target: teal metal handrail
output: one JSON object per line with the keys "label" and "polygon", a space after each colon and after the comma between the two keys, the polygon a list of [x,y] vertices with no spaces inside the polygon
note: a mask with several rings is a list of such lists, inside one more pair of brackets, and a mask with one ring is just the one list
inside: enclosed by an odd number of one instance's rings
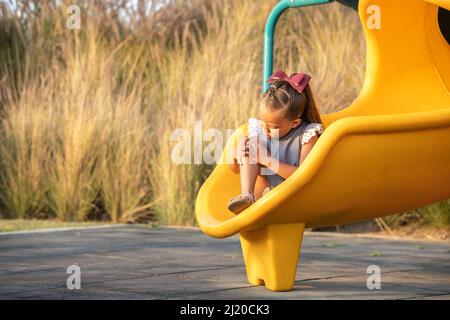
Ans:
{"label": "teal metal handrail", "polygon": [[298,7],[302,7],[330,3],[335,1],[333,0],[281,0],[272,10],[266,22],[265,28],[264,39],[263,71],[262,88],[262,93],[266,92],[270,84],[265,82],[269,78],[273,71],[273,48],[275,28],[279,18],[284,11],[289,8]]}

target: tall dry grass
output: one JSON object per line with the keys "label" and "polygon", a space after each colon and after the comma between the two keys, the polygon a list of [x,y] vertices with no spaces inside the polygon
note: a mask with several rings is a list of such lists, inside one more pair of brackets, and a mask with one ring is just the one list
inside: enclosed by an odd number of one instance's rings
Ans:
{"label": "tall dry grass", "polygon": [[[124,1],[77,1],[82,9],[81,30],[69,30],[65,27],[68,1],[40,1],[31,6],[32,1],[20,0],[18,14],[0,14],[0,106],[2,113],[0,128],[0,199],[1,215],[8,217],[58,217],[65,220],[107,219],[117,221],[147,220],[155,216],[163,224],[194,224],[193,206],[198,189],[213,168],[210,164],[175,165],[169,160],[173,144],[171,133],[178,128],[184,128],[192,132],[195,120],[201,120],[203,128],[235,128],[256,112],[260,97],[263,34],[265,19],[276,1],[205,0],[142,2],[134,9]],[[335,4],[288,11],[280,20],[276,33],[275,66],[291,72],[303,70],[314,75],[311,84],[321,111],[325,113],[347,107],[357,95],[362,84],[365,64],[365,45],[357,14],[346,7]]]}
{"label": "tall dry grass", "polygon": [[[122,78],[120,68],[126,67],[127,61],[116,62],[124,40],[110,43],[95,23],[88,23],[81,32],[73,31],[69,33],[65,27],[65,7],[57,7],[42,13],[37,20],[28,21],[24,24],[12,18],[6,23],[24,33],[19,33],[21,39],[14,39],[16,46],[3,55],[11,55],[11,59],[2,65],[4,87],[2,91],[3,115],[1,125],[0,157],[1,168],[0,173],[2,214],[7,217],[57,217],[62,219],[79,221],[91,218],[106,218],[115,221],[126,221],[134,218],[150,208],[151,198],[148,192],[147,165],[151,143],[150,127],[148,122],[150,109],[143,106],[144,86],[127,75]],[[18,76],[11,74],[11,70],[19,70]],[[39,37],[34,41],[30,38],[34,33]],[[23,51],[23,56],[13,55],[19,51]]]}
{"label": "tall dry grass", "polygon": [[[179,223],[184,221],[193,222],[193,204],[198,188],[211,169],[207,166],[178,166],[171,163],[168,157],[172,145],[168,143],[171,132],[177,128],[187,128],[192,131],[195,120],[201,120],[204,128],[235,128],[257,112],[260,96],[260,84],[262,57],[262,37],[265,20],[273,5],[273,1],[262,3],[230,1],[214,6],[212,11],[204,13],[204,18],[208,31],[199,46],[195,46],[188,52],[185,45],[167,54],[167,63],[162,64],[162,78],[160,84],[162,92],[160,105],[170,106],[156,116],[163,125],[156,129],[157,135],[160,139],[158,165],[153,167],[152,176],[155,180],[164,182],[155,186],[154,192],[161,195],[162,200],[157,207],[159,212],[165,212],[166,222]],[[314,7],[305,9],[305,15],[297,11],[282,18],[277,29],[276,58],[275,67],[292,71],[305,70],[315,75],[312,84],[318,98],[318,103],[324,112],[348,105],[356,95],[362,83],[365,60],[364,42],[361,38],[361,30],[355,27],[358,21],[355,13],[338,5],[333,5],[327,8]],[[328,41],[327,33],[338,26],[342,26],[333,42]],[[356,41],[356,50],[350,41],[343,46],[339,42],[350,34]],[[342,79],[351,78],[352,85],[342,83]],[[355,53],[361,57],[360,61],[353,64]],[[225,18],[218,24],[218,10]],[[318,37],[316,42],[304,40],[311,37]],[[325,31],[322,27],[323,21],[328,21]],[[360,73],[360,77],[348,77],[355,73]],[[339,50],[333,48],[339,43]],[[340,90],[339,96],[333,93]]]}

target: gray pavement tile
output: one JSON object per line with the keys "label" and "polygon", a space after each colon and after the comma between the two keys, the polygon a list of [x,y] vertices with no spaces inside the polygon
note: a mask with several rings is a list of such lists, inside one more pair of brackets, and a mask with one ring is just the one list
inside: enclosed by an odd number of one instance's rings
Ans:
{"label": "gray pavement tile", "polygon": [[[112,228],[69,230],[58,232],[11,235],[0,235],[0,299],[228,299],[421,299],[445,299],[450,292],[450,243],[408,241],[306,232],[293,292],[270,292],[261,286],[252,286],[247,283],[244,264],[238,236],[218,240],[209,238],[194,228],[149,228],[138,226],[121,226]],[[66,268],[73,264],[79,265],[82,273],[82,289],[69,291],[66,286]],[[374,264],[382,269],[382,290],[372,290],[366,288],[367,267]]]}

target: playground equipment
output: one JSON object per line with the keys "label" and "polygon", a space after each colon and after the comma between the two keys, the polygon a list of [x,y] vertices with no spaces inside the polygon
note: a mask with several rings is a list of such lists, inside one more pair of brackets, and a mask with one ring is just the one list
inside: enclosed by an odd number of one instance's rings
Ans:
{"label": "playground equipment", "polygon": [[[290,290],[293,286],[304,228],[327,226],[354,222],[394,214],[450,198],[450,45],[446,40],[438,20],[438,11],[450,10],[450,0],[359,0],[358,10],[367,41],[366,73],[362,90],[353,104],[343,110],[323,116],[325,130],[306,159],[293,175],[238,215],[227,210],[227,200],[240,192],[239,175],[233,172],[224,159],[236,143],[237,132],[227,143],[219,163],[199,191],[196,203],[196,218],[203,232],[212,237],[223,238],[239,233],[249,282],[255,285],[265,284],[266,288],[277,291]],[[263,75],[263,91],[267,89],[265,81],[272,72],[273,33],[279,16],[287,8],[329,3],[325,0],[282,0],[274,8],[267,21],[265,39],[265,59]],[[378,6],[381,13],[381,29],[372,29],[365,23],[369,16],[368,6]],[[246,131],[245,125],[238,130]]]}

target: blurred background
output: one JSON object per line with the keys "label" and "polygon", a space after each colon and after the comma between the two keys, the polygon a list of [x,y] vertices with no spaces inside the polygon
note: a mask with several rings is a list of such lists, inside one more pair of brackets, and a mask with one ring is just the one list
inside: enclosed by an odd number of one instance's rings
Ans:
{"label": "blurred background", "polygon": [[[5,230],[14,229],[24,221],[39,221],[86,222],[90,221],[195,225],[194,206],[197,191],[212,169],[211,165],[175,165],[170,160],[172,131],[178,128],[193,130],[194,121],[201,120],[204,128],[235,128],[257,113],[261,89],[263,33],[266,18],[277,1],[205,0],[110,0],[106,1],[86,0],[75,1],[51,0],[0,0],[0,218]],[[357,12],[336,2],[332,4],[289,10],[282,16],[276,30],[274,67],[292,73],[300,70],[312,74],[311,85],[321,112],[327,113],[348,107],[357,96],[362,85],[365,69],[365,43]],[[447,239],[450,234],[450,200],[356,226],[340,226],[329,230],[363,230],[407,234]],[[80,29],[69,30],[66,25],[71,12],[67,9],[72,3],[80,7]]]}

